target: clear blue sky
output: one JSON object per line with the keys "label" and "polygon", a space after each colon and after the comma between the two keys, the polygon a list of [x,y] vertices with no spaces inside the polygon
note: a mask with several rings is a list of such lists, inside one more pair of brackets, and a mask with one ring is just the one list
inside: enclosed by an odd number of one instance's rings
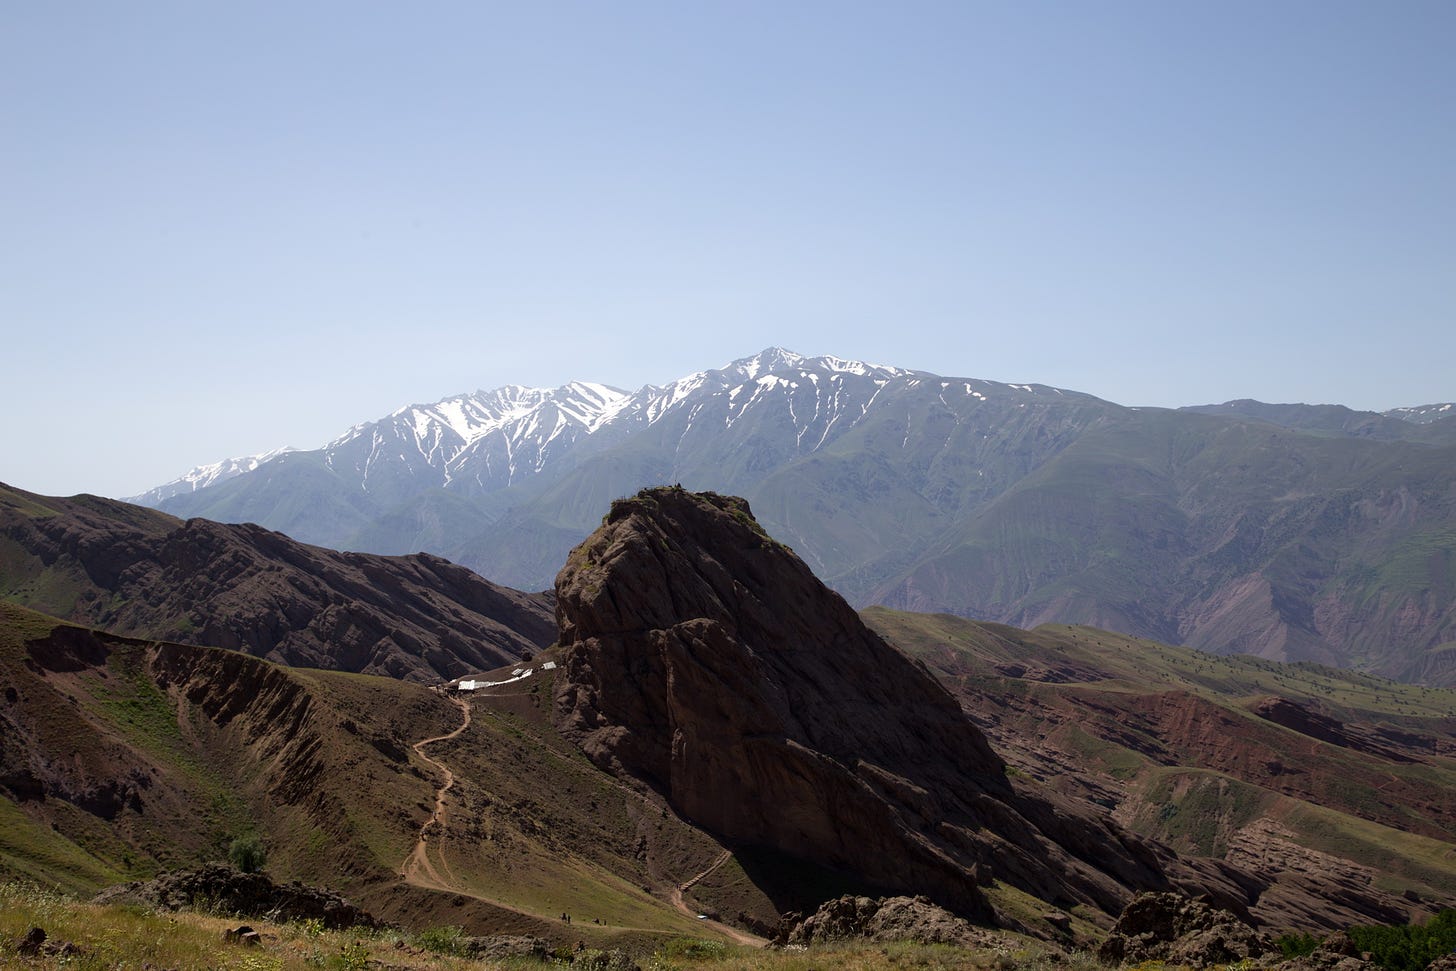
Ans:
{"label": "clear blue sky", "polygon": [[401,405],[506,383],[553,385],[578,377],[635,389],[776,345],[964,376],[1057,384],[1128,404],[1179,405],[1248,397],[1377,408],[1456,398],[1456,2],[885,2],[173,3],[7,3],[0,15],[0,321],[4,327],[0,480],[41,493],[133,494],[205,462],[286,444],[310,448]]}

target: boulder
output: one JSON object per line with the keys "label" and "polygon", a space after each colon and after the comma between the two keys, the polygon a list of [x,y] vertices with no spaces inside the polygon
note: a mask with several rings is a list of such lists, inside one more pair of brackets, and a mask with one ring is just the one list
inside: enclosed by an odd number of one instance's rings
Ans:
{"label": "boulder", "polygon": [[1135,964],[1151,960],[1197,968],[1259,958],[1278,953],[1278,948],[1268,936],[1251,927],[1231,912],[1214,906],[1205,899],[1194,899],[1175,893],[1142,893],[1126,907],[1098,950],[1099,959],[1110,964]]}
{"label": "boulder", "polygon": [[824,903],[817,911],[791,928],[781,943],[792,945],[810,945],[850,939],[864,939],[879,942],[905,941],[972,946],[988,944],[994,937],[921,896],[909,897],[870,898],[861,896],[843,896]]}
{"label": "boulder", "polygon": [[461,942],[464,955],[476,960],[503,962],[512,959],[531,959],[544,962],[551,958],[551,948],[549,942],[542,938],[511,935],[467,937]]}

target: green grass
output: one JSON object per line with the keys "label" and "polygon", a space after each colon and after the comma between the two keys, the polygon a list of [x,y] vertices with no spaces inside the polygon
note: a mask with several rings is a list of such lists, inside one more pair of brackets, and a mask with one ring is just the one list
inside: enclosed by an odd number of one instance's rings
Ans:
{"label": "green grass", "polygon": [[194,769],[201,770],[182,737],[174,704],[149,677],[145,667],[145,650],[139,646],[129,645],[112,650],[106,663],[110,678],[94,682],[93,692],[101,709],[113,724],[122,729],[131,743],[160,758],[190,762]]}
{"label": "green grass", "polygon": [[[224,943],[224,931],[239,925],[239,919],[188,912],[154,913],[141,908],[84,904],[22,883],[0,883],[0,966],[21,966],[39,971],[66,968],[75,971],[106,971],[147,966],[187,971],[302,971],[363,969],[382,961],[395,968],[458,971],[480,965],[432,950],[415,936],[391,931],[325,931],[312,924],[279,924],[249,918],[246,922],[263,936],[260,948]],[[73,953],[21,958],[15,944],[34,925],[46,931],[48,943],[73,945]]]}
{"label": "green grass", "polygon": [[1160,769],[1139,799],[1149,808],[1157,807],[1156,819],[1148,819],[1145,811],[1140,830],[1170,843],[1179,850],[1203,856],[1222,857],[1226,851],[1229,835],[1264,814],[1276,798],[1273,793],[1217,773],[1198,770]]}
{"label": "green grass", "polygon": [[1407,833],[1311,804],[1302,804],[1288,813],[1283,820],[1290,829],[1299,834],[1299,841],[1310,848],[1355,861],[1379,871],[1378,886],[1397,892],[1422,885],[1438,891],[1449,899],[1456,898],[1456,845]]}
{"label": "green grass", "polygon": [[[37,971],[102,971],[149,966],[184,971],[357,971],[383,965],[403,971],[462,971],[482,967],[480,962],[462,957],[464,938],[458,927],[437,927],[418,933],[384,930],[326,931],[311,923],[281,924],[255,919],[245,921],[261,935],[261,947],[244,947],[224,942],[224,932],[240,923],[238,919],[191,912],[153,912],[140,908],[83,904],[55,892],[15,882],[0,884],[0,967],[20,966]],[[1095,960],[1086,953],[1053,959],[1044,947],[1009,935],[999,946],[973,949],[939,945],[853,941],[797,950],[758,950],[684,934],[636,949],[634,960],[647,971],[824,971],[887,971],[891,969],[998,971],[1097,971]],[[15,944],[34,925],[45,929],[49,943],[72,945],[70,954],[20,957]],[[567,947],[550,963],[517,958],[494,966],[524,970],[571,966],[578,953]],[[577,968],[605,966],[611,954],[585,950]]]}
{"label": "green grass", "polygon": [[111,864],[68,839],[58,831],[32,819],[11,799],[0,796],[0,874],[72,893],[89,893],[99,887],[124,880],[122,873]]}

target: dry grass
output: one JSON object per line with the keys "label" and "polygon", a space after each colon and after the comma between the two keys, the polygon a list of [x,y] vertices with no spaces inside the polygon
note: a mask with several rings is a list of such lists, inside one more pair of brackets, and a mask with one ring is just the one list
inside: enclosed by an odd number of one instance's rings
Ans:
{"label": "dry grass", "polygon": [[[255,920],[245,921],[263,936],[260,948],[225,942],[224,932],[242,922],[235,918],[189,913],[156,913],[138,908],[95,905],[73,901],[52,892],[14,883],[0,885],[0,968],[98,970],[152,968],[179,971],[303,971],[307,969],[359,969],[384,966],[402,969],[450,969],[479,968],[481,963],[428,951],[410,936],[395,932],[325,931],[311,924],[276,924]],[[17,954],[17,943],[32,926],[44,929],[50,945],[71,945],[67,952],[25,956]]]}
{"label": "dry grass", "polygon": [[[115,971],[148,967],[178,971],[304,971],[308,969],[451,969],[573,967],[583,971],[596,967],[614,967],[603,952],[558,950],[549,963],[516,958],[505,964],[476,961],[446,953],[456,935],[437,931],[411,934],[390,930],[333,932],[308,924],[278,924],[256,920],[245,921],[262,935],[262,946],[248,947],[225,942],[224,932],[240,924],[239,918],[186,912],[170,913],[84,903],[25,884],[0,883],[0,967],[40,970]],[[965,949],[940,945],[854,942],[803,949],[760,950],[712,941],[678,938],[662,943],[654,953],[634,958],[643,971],[849,971],[972,969],[976,971],[1090,971],[1100,967],[1090,955],[1055,956],[1011,942],[1000,948]],[[66,952],[24,956],[17,952],[17,942],[35,926],[45,929],[50,945],[70,945]]]}

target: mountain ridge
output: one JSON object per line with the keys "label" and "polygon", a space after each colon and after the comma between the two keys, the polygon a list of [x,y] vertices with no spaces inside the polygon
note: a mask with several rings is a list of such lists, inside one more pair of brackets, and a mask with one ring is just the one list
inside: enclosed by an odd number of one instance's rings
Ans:
{"label": "mountain ridge", "polygon": [[0,597],[30,608],[118,633],[241,650],[290,664],[375,673],[416,681],[442,680],[481,666],[496,666],[548,645],[554,636],[549,595],[527,594],[494,585],[461,567],[429,554],[395,558],[314,548],[252,524],[230,525],[199,519],[183,521],[143,507],[92,497],[61,499],[36,496],[0,485]]}
{"label": "mountain ridge", "polygon": [[1456,679],[1441,650],[1456,639],[1456,498],[1447,470],[1456,464],[1456,417],[1422,424],[1336,407],[1237,402],[1179,410],[1123,407],[1079,392],[1033,384],[1004,384],[773,350],[621,397],[605,386],[569,385],[525,405],[469,442],[417,408],[360,427],[327,450],[286,454],[212,486],[161,501],[164,510],[225,521],[255,521],[318,545],[392,554],[429,550],[514,587],[540,589],[612,500],[649,485],[674,483],[746,496],[773,534],[793,546],[822,578],[858,605],[880,603],[1029,626],[1048,620],[1092,624],[1221,652],[1350,665],[1409,680]]}

